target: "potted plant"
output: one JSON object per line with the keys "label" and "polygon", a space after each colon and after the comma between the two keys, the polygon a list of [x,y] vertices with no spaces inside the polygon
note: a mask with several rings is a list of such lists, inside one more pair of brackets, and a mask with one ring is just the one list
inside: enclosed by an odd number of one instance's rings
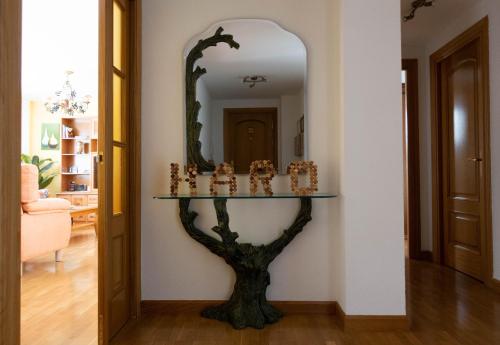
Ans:
{"label": "potted plant", "polygon": [[51,158],[40,159],[38,155],[29,156],[31,155],[21,154],[21,162],[28,164],[32,164],[36,166],[38,170],[38,179],[39,189],[44,189],[48,187],[52,182],[54,178],[58,175],[58,171],[50,171],[55,163]]}

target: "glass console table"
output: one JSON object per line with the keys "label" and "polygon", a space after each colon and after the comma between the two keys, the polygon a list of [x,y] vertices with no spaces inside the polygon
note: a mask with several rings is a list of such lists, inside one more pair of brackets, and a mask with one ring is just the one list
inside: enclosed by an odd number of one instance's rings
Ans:
{"label": "glass console table", "polygon": [[[236,272],[236,280],[232,294],[228,301],[220,305],[209,307],[202,311],[202,317],[214,319],[231,323],[233,327],[238,329],[249,327],[261,329],[267,324],[276,322],[284,315],[267,301],[266,294],[267,288],[270,284],[270,275],[268,271],[268,266],[303,229],[306,224],[311,220],[312,204],[312,199],[323,199],[336,197],[332,194],[318,193],[310,195],[297,195],[290,193],[276,193],[272,196],[243,194],[211,196],[207,194],[170,196],[172,195],[157,195],[154,199],[179,200],[180,218],[184,228],[189,236],[204,246],[214,254],[222,258]],[[281,236],[270,243],[265,245],[254,245],[250,243],[240,243],[235,240],[240,236],[229,228],[229,217],[226,205],[228,199],[300,199],[300,209],[295,219],[289,228],[284,231]],[[218,224],[211,229],[219,236],[220,241],[195,226],[196,212],[188,210],[191,199],[209,199],[213,201],[217,216]]]}

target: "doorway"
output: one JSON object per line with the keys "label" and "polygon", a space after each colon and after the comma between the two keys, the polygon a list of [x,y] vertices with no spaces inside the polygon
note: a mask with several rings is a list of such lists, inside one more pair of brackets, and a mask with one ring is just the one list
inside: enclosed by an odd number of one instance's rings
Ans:
{"label": "doorway", "polygon": [[490,172],[489,79],[488,19],[485,18],[468,30],[436,52],[431,57],[432,154],[433,180],[433,229],[434,261],[452,268],[484,282],[489,282],[492,276],[491,192]]}
{"label": "doorway", "polygon": [[249,168],[251,163],[256,160],[271,160],[274,166],[278,166],[277,131],[277,108],[224,108],[224,161],[229,162],[234,166],[235,173],[242,174],[249,173]]}
{"label": "doorway", "polygon": [[[97,160],[99,140],[98,97],[98,0],[22,0],[22,59],[21,202],[21,345],[59,344],[63,338],[75,343],[97,344],[98,330],[98,249],[97,232],[99,190],[97,186]],[[32,198],[31,191],[40,194]],[[76,12],[79,16],[67,16]],[[32,184],[32,178],[38,181]]]}
{"label": "doorway", "polygon": [[[98,12],[98,74],[98,139],[97,150],[90,140],[88,153],[96,153],[97,178],[92,172],[90,178],[98,179],[98,191],[103,192],[98,198],[98,310],[95,343],[108,344],[115,334],[130,320],[140,316],[140,243],[140,78],[140,0],[97,0]],[[0,42],[2,49],[0,64],[1,83],[0,94],[0,114],[2,122],[0,140],[0,152],[2,157],[0,205],[0,218],[2,222],[0,229],[0,263],[2,274],[0,281],[0,310],[0,344],[20,345],[21,277],[20,271],[21,257],[21,163],[21,84],[22,0],[7,0],[0,3]],[[58,339],[47,339],[51,345],[66,344],[74,337],[63,335]],[[72,319],[61,316],[56,323],[64,328]],[[121,56],[122,66],[115,66],[113,56]],[[120,76],[122,83],[113,83],[113,71]],[[55,146],[55,140],[48,134],[48,146]],[[128,223],[124,232],[117,228],[124,222]],[[118,127],[122,131],[121,139],[115,136]],[[64,305],[65,301],[62,297],[59,304]],[[54,47],[44,47],[43,52]],[[80,179],[76,184],[85,185]],[[44,312],[42,307],[36,314]],[[74,307],[74,313],[80,312]],[[39,336],[37,342],[44,338]],[[84,145],[83,153],[87,153]]]}
{"label": "doorway", "polygon": [[404,175],[404,218],[405,250],[406,256],[410,259],[424,259],[424,255],[421,250],[420,202],[420,173],[419,140],[418,75],[418,59],[403,59],[402,64],[402,100],[403,106],[402,110],[403,122],[403,153]]}

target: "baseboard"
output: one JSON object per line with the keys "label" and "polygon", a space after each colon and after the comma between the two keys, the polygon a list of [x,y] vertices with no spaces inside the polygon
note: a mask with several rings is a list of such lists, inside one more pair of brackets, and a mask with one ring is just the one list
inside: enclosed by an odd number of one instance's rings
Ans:
{"label": "baseboard", "polygon": [[432,252],[427,250],[424,250],[420,252],[420,256],[419,259],[424,261],[433,262],[433,254]]}
{"label": "baseboard", "polygon": [[276,307],[281,310],[286,314],[312,314],[335,315],[337,302],[331,301],[323,301],[325,302],[317,301],[271,301],[270,303]]}
{"label": "baseboard", "polygon": [[190,300],[141,300],[141,313],[145,314],[152,313],[157,313],[174,314],[181,313],[200,312],[205,308],[211,305],[217,304],[220,301]]}
{"label": "baseboard", "polygon": [[388,331],[409,330],[410,326],[410,322],[408,316],[404,315],[346,315],[341,306],[337,302],[336,307],[336,311],[335,315],[338,323],[341,329],[346,332],[359,331]]}
{"label": "baseboard", "polygon": [[[143,300],[141,303],[141,310],[143,314],[154,313],[176,314],[179,313],[198,313],[207,307],[223,303],[225,301],[217,300]],[[331,315],[335,314],[337,303],[333,301],[327,301],[323,302],[319,301],[270,301],[270,303],[282,311],[286,314],[322,314]]]}
{"label": "baseboard", "polygon": [[[377,315],[346,315],[341,307],[337,302],[331,301],[270,301],[270,303],[278,308],[286,314],[290,315],[297,314],[313,314],[332,315],[337,321],[342,330],[347,331],[385,331],[408,330],[410,326],[409,318],[405,316]],[[143,300],[141,303],[141,310],[143,314],[159,313],[168,314],[191,313],[199,313],[204,309],[210,306],[216,305],[225,302],[220,300]]]}
{"label": "baseboard", "polygon": [[489,287],[498,293],[500,293],[500,280],[498,280],[494,278],[492,278],[489,284],[487,284]]}

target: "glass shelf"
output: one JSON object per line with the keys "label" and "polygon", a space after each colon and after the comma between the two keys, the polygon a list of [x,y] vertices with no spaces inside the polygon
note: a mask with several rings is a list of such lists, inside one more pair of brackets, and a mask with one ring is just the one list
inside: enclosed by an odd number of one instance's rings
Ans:
{"label": "glass shelf", "polygon": [[270,196],[263,194],[252,195],[248,194],[236,194],[232,195],[226,194],[220,194],[215,196],[208,194],[199,194],[194,196],[187,194],[180,194],[176,196],[166,195],[158,195],[153,197],[156,199],[168,200],[187,199],[288,199],[311,198],[333,198],[337,195],[326,193],[316,193],[309,195],[297,195],[293,193],[276,193]]}

